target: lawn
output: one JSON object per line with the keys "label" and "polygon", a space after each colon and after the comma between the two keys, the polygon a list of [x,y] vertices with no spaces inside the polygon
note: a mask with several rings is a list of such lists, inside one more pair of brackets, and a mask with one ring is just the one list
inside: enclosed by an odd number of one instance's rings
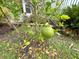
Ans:
{"label": "lawn", "polygon": [[[41,46],[37,48],[33,46],[28,47],[33,49],[30,50],[35,54],[30,54],[33,56],[35,56],[31,58],[38,59],[51,59],[49,58],[56,59],[79,59],[79,42],[78,44],[79,40],[74,37],[75,38],[71,37],[68,37],[63,35],[57,36],[59,35],[55,35],[54,37],[48,40],[49,45],[45,46],[47,47],[45,50],[45,51],[38,50],[39,48],[40,50],[43,45],[41,45]],[[25,53],[21,56],[20,56],[22,53],[23,52],[19,53],[20,49],[19,51],[20,47],[19,49],[20,45],[19,46],[20,41],[19,43],[20,38],[19,40],[17,39],[18,40],[13,40],[13,37],[12,39],[10,38],[11,39],[1,40],[0,38],[0,59],[17,59],[21,58],[19,59],[25,58],[23,59],[30,59],[31,57],[31,56],[28,58],[27,57],[29,56],[24,54],[27,54]],[[37,50],[38,51],[35,50],[36,48]],[[36,52],[33,52],[34,51]]]}

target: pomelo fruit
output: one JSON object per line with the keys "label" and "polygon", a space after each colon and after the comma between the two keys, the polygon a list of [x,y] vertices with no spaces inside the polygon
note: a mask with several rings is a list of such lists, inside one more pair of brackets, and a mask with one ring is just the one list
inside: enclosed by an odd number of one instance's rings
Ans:
{"label": "pomelo fruit", "polygon": [[54,34],[54,29],[51,27],[43,27],[41,31],[42,35],[46,38],[51,38]]}

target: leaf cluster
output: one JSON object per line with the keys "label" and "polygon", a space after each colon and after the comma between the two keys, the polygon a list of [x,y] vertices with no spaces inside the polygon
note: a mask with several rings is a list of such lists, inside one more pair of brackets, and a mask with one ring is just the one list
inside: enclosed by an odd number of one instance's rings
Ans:
{"label": "leaf cluster", "polygon": [[69,16],[70,18],[70,20],[68,20],[65,22],[64,23],[68,26],[74,27],[79,26],[79,4],[77,5],[68,6],[67,8],[63,9],[63,14],[65,14]]}
{"label": "leaf cluster", "polygon": [[5,7],[11,11],[11,14],[12,12],[15,18],[16,18],[21,10],[21,4],[18,5],[17,3],[19,2],[15,3],[17,2],[14,0],[0,0],[0,5],[4,7]]}

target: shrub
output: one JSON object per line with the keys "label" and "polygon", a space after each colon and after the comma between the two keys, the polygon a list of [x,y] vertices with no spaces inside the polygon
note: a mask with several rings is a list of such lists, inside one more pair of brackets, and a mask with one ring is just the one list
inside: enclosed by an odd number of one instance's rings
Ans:
{"label": "shrub", "polygon": [[70,6],[66,7],[68,8],[63,9],[63,14],[65,14],[69,16],[71,18],[68,20],[64,21],[64,25],[67,27],[72,28],[78,28],[79,26],[79,5],[74,5]]}

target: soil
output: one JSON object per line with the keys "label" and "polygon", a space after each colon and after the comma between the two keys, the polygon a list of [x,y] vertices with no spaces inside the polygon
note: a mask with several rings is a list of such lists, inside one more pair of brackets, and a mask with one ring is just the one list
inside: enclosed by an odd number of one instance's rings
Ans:
{"label": "soil", "polygon": [[13,31],[13,27],[12,29],[8,24],[4,23],[0,23],[0,40],[6,39],[10,39],[8,38],[12,36],[10,35],[8,35],[10,34],[8,33]]}

